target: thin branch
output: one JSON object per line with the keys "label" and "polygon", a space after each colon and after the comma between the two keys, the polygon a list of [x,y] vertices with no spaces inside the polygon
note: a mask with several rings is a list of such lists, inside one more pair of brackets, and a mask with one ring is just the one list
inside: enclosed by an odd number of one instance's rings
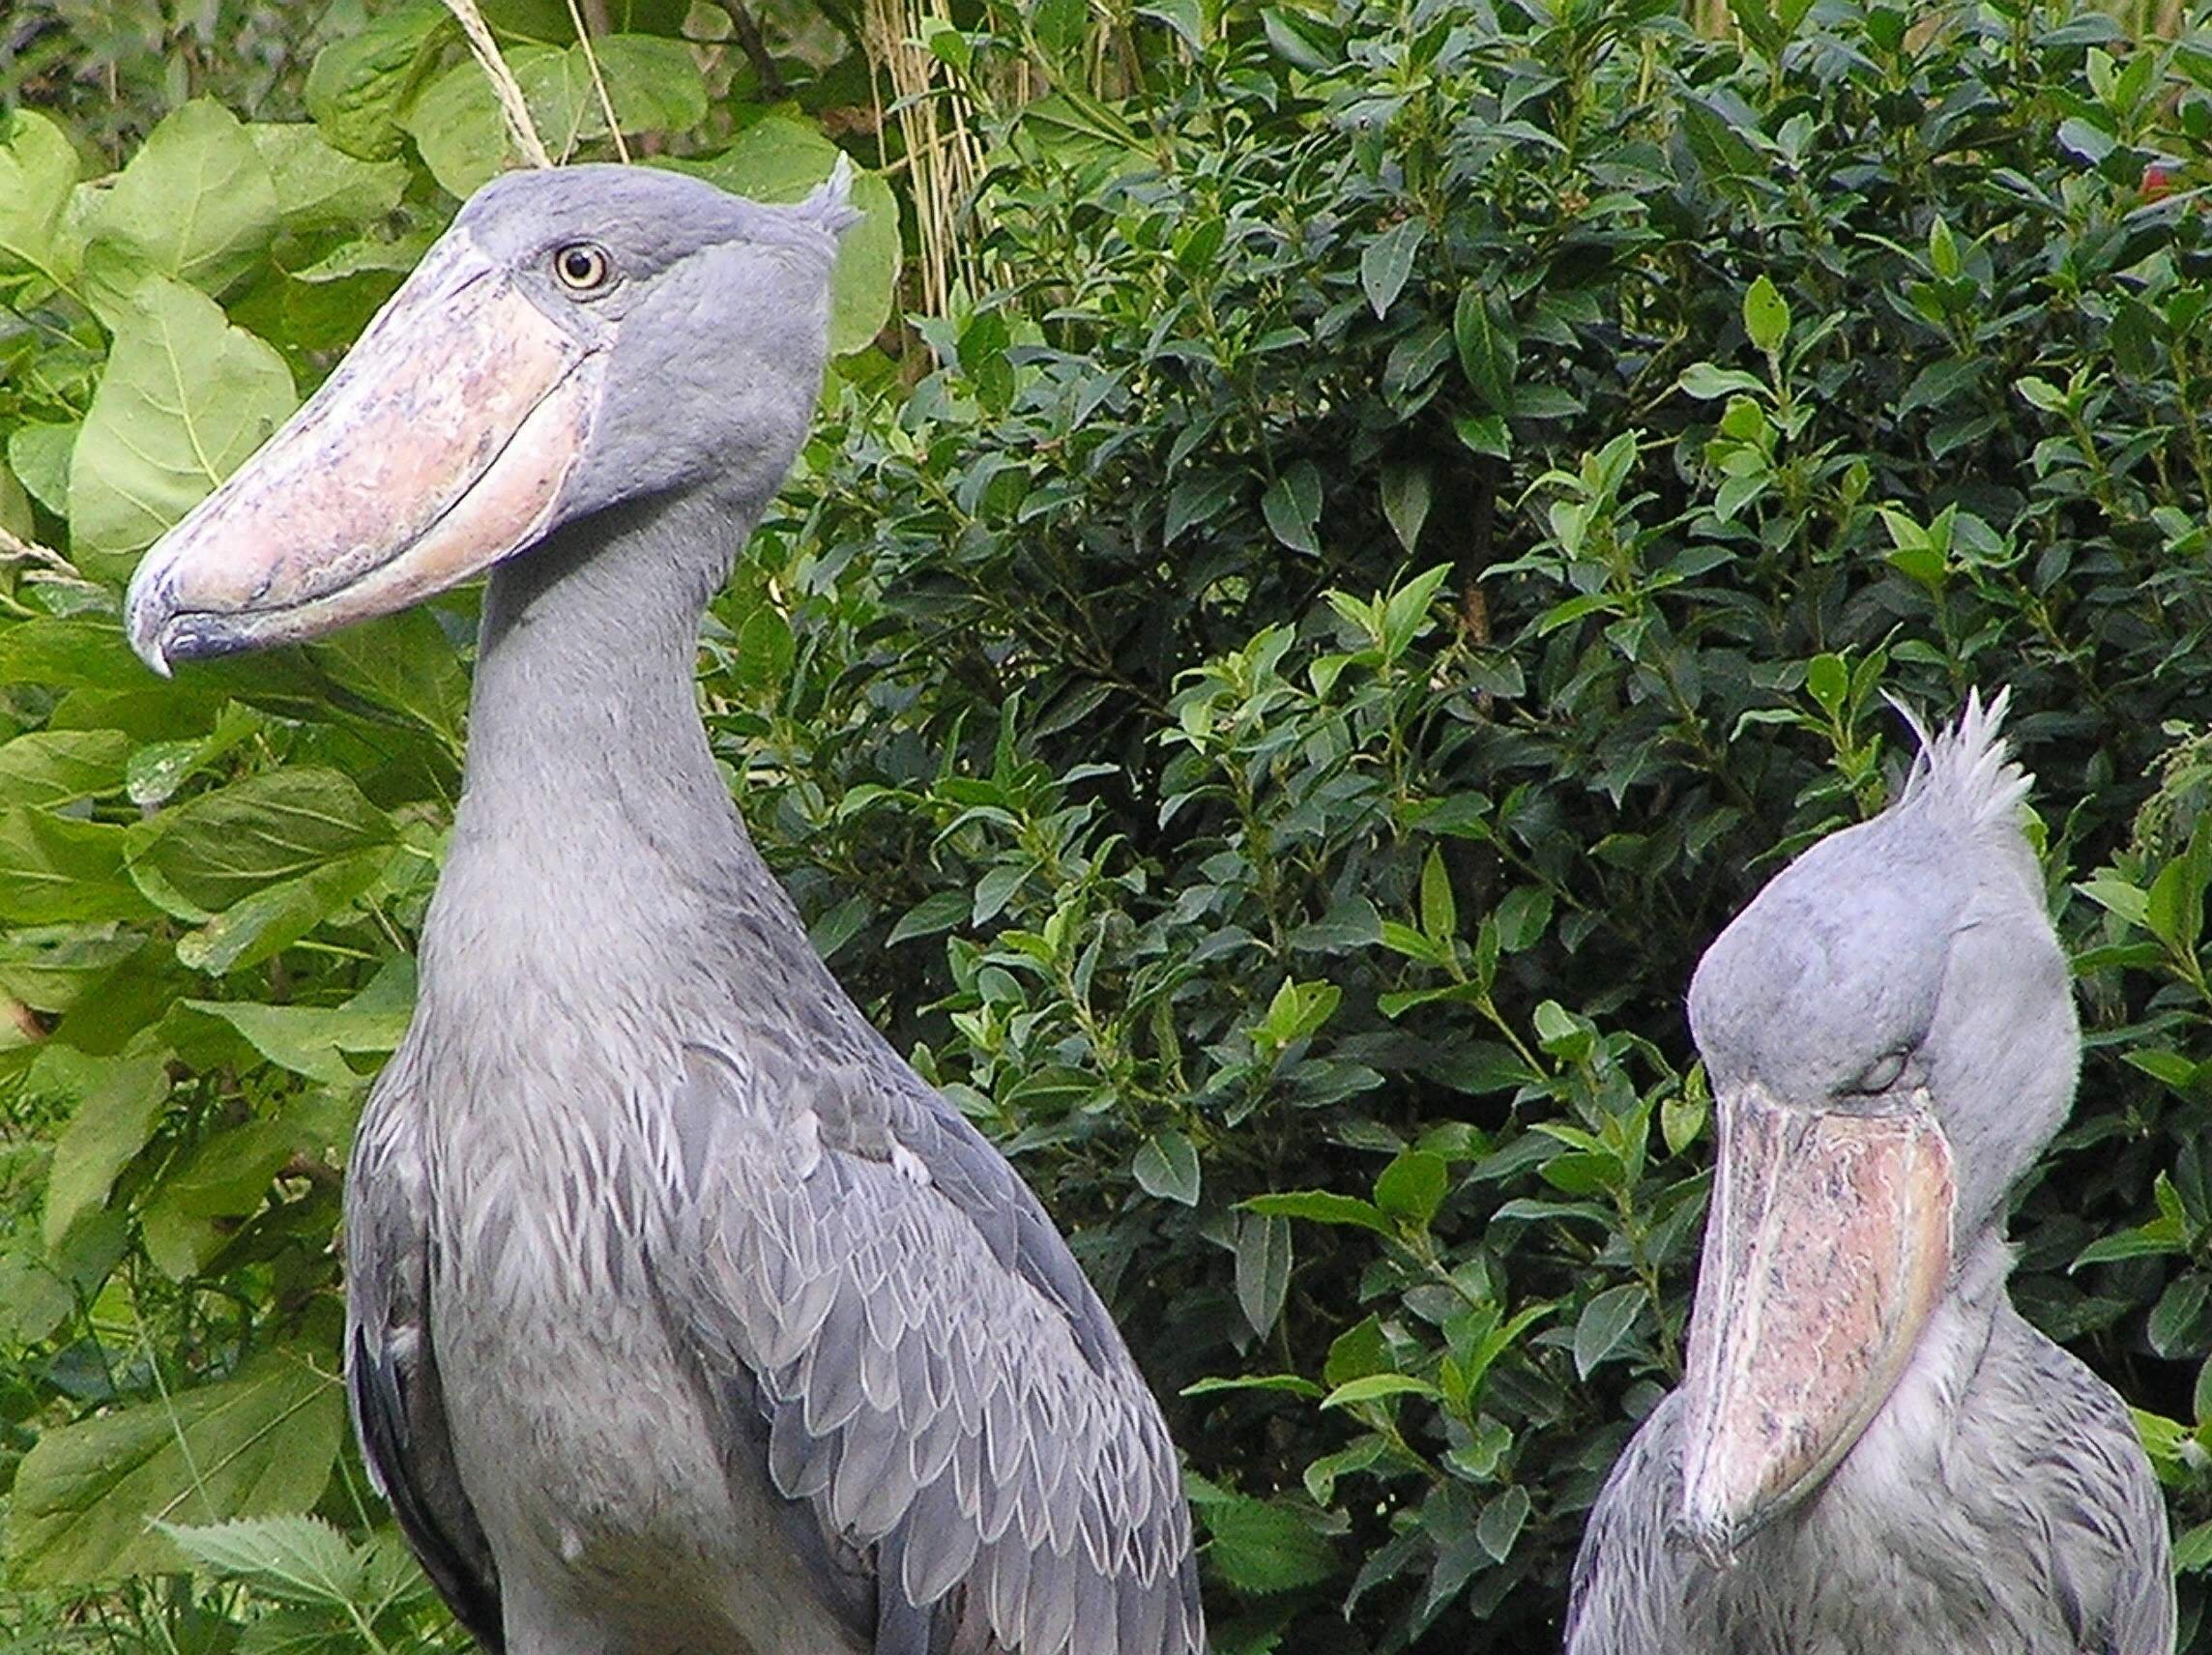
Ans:
{"label": "thin branch", "polygon": [[446,7],[459,22],[471,49],[490,80],[511,134],[526,160],[536,167],[549,167],[554,164],[530,114],[521,88],[500,53],[498,45],[474,0],[444,0]]}
{"label": "thin branch", "polygon": [[786,85],[756,19],[742,0],[723,0],[723,8],[730,17],[739,43],[755,71],[763,100],[771,102],[782,101],[786,93]]}

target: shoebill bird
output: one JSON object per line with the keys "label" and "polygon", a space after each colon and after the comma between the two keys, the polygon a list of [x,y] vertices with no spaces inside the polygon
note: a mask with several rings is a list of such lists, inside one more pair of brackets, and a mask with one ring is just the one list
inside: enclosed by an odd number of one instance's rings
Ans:
{"label": "shoebill bird", "polygon": [[1689,993],[1690,1021],[1714,1089],[1720,1148],[1683,1380],[1638,1431],[1598,1499],[1574,1573],[1568,1655],[2167,1655],[2175,1636],[2165,1510],[2126,1408],[2108,1384],[2021,1319],[2007,1296],[2006,1198],[2069,1113],[2081,1053],[2067,963],[2048,918],[2038,866],[2017,818],[2028,782],[1999,741],[2003,697],[1929,741],[1888,811],[1820,841],[1764,888],[1703,957]]}
{"label": "shoebill bird", "polygon": [[991,1146],[898,1058],[834,983],[742,828],[706,743],[693,694],[697,624],[807,430],[824,365],[829,275],[849,210],[842,176],[797,207],[763,207],[671,172],[586,166],[501,178],[479,193],[299,415],[146,555],[126,604],[130,639],[152,667],[315,636],[487,572],[462,802],[421,942],[419,1007],[363,1118],[347,1183],[348,1384],[365,1459],[432,1580],[481,1643],[526,1655],[1185,1655],[1203,1645],[1187,1512],[1163,1419],[1100,1301],[1038,1203]]}

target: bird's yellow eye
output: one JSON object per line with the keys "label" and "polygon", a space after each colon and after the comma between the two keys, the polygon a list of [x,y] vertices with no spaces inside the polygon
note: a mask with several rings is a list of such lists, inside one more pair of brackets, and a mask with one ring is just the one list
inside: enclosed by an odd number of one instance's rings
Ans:
{"label": "bird's yellow eye", "polygon": [[591,292],[605,287],[611,278],[611,265],[605,250],[590,243],[574,243],[560,247],[553,256],[553,270],[563,285],[575,292]]}

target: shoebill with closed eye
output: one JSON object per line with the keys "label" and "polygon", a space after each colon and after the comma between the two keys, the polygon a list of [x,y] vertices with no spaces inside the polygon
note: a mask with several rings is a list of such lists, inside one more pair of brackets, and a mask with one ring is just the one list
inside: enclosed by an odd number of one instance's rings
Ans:
{"label": "shoebill with closed eye", "polygon": [[2038,864],[2018,820],[2028,783],[2001,743],[2002,696],[1927,742],[1899,798],[1882,816],[1821,840],[1774,880],[1707,950],[1690,988],[1690,1020],[1715,1093],[1720,1147],[1683,1383],[1652,1412],[1619,1460],[1595,1507],[1573,1576],[1568,1655],[2168,1655],[2176,1633],[2166,1512],[2126,1408],[2110,1387],[2021,1318],[2007,1295],[2006,1198],[2067,1118],[2081,1056],[2067,963],[2050,924]]}

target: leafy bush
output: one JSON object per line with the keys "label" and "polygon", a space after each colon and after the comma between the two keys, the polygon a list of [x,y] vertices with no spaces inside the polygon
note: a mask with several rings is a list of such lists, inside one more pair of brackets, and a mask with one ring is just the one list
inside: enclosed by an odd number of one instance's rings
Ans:
{"label": "leafy bush", "polygon": [[[1191,1459],[1220,1649],[1355,1650],[1552,1640],[1582,1517],[1627,1433],[1676,1376],[1704,1189],[1708,1097],[1677,1007],[1699,949],[1795,848],[1878,806],[1908,743],[1883,694],[1934,713],[2008,683],[2091,1043],[2076,1118],[2021,1199],[2019,1301],[2134,1400],[2173,1503],[2190,1644],[2212,1544],[2212,1177],[2205,1168],[2212,1038],[2202,904],[2212,869],[2205,433],[2212,53],[2199,38],[2131,44],[2103,15],[2039,6],[1738,8],[1739,39],[1702,40],[1660,5],[1154,5],[1126,12],[991,3],[927,31],[989,145],[974,251],[993,285],[841,362],[800,474],[711,617],[701,694],[743,807],[839,974],[1043,1192],[1129,1331]],[[320,61],[377,66],[396,95],[320,101],[321,136],[245,131],[277,197],[253,229],[145,282],[128,174],[77,210],[0,217],[17,299],[0,416],[39,530],[92,579],[21,578],[0,638],[15,738],[0,749],[0,985],[16,1000],[6,1376],[16,1581],[68,1586],[183,1560],[136,1521],[180,1488],[178,1437],[148,1435],[136,1480],[98,1481],[85,1447],[200,1396],[208,1429],[331,1361],[333,1176],[365,1071],[404,1025],[407,955],[458,775],[462,606],[154,686],[116,639],[112,592],[138,547],[289,403],[272,367],[311,374],[358,323],[498,146],[467,80],[427,81],[436,15],[403,6]],[[227,444],[134,516],[116,408],[146,420],[171,340],[189,339]],[[366,108],[389,149],[323,218],[286,197],[280,148],[341,141]],[[298,1489],[222,1492],[163,1514],[191,1524],[313,1504],[367,1545],[321,1423]],[[638,87],[682,152],[722,148],[729,102],[667,94],[675,57],[637,47]],[[26,116],[0,156],[27,175],[59,151]],[[218,109],[169,117],[229,145]],[[23,224],[75,252],[22,258]],[[297,1430],[335,1408],[302,1387]]]}

